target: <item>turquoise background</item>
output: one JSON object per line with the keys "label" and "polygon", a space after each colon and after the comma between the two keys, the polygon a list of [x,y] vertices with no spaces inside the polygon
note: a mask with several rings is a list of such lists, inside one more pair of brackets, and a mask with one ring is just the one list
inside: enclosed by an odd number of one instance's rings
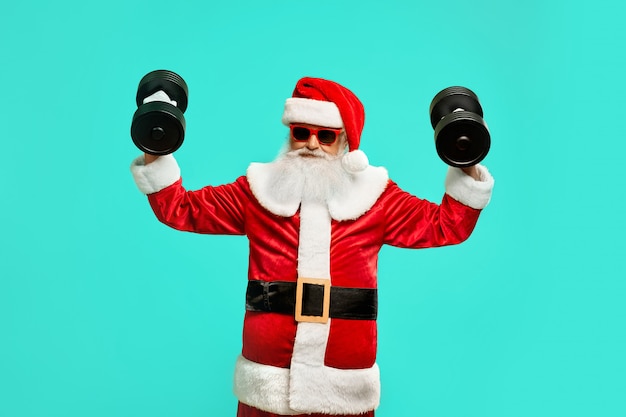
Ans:
{"label": "turquoise background", "polygon": [[130,140],[129,131],[138,79],[153,69],[165,68],[180,72],[190,87],[186,140],[177,155],[188,189],[233,181],[253,161],[269,161],[276,155],[287,132],[280,122],[284,100],[302,75],[330,78],[351,88],[365,104],[368,117],[361,144],[373,165],[386,165],[393,179],[413,194],[436,201],[441,198],[446,167],[436,155],[427,109],[434,94],[448,85],[466,85],[480,95],[494,143],[485,163],[496,178],[495,192],[472,237],[460,246],[419,251],[384,248],[380,258],[380,358],[383,388],[379,417],[429,417],[626,416],[626,406],[624,216],[624,75],[626,71],[624,16],[626,7],[622,1],[371,1],[106,1],[11,2],[2,6],[0,32],[1,205],[0,254],[0,417],[235,416],[236,401],[231,390],[233,365],[240,348],[248,244],[244,237],[203,236],[177,232],[158,223],[130,177],[129,163],[139,153]]}

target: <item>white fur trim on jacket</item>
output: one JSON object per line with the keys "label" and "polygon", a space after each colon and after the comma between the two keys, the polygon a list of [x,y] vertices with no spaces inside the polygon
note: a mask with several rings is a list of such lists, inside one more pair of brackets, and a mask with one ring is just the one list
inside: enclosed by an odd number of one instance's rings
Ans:
{"label": "white fur trim on jacket", "polygon": [[288,98],[285,103],[284,112],[282,118],[283,124],[288,125],[291,123],[301,123],[336,128],[343,128],[343,122],[338,108],[336,104],[332,102],[301,98]]}
{"label": "white fur trim on jacket", "polygon": [[352,186],[347,188],[342,195],[336,194],[329,199],[328,204],[328,209],[332,218],[338,221],[351,220],[355,220],[367,212],[375,203],[387,187],[389,179],[387,170],[383,167],[377,167],[369,165],[365,170],[351,174]]}
{"label": "white fur trim on jacket", "polygon": [[[325,358],[332,319],[325,323],[299,322],[297,326],[290,368],[284,369],[256,363],[240,358],[235,372],[235,393],[240,401],[256,408],[283,415],[318,413],[335,415],[360,414],[376,409],[380,399],[379,371],[375,364],[372,368],[345,370],[325,366]],[[345,192],[334,201],[324,201],[324,197],[302,197],[301,191],[294,194],[292,192],[297,183],[291,183],[290,192],[284,193],[277,192],[275,187],[269,187],[271,175],[275,172],[276,164],[255,164],[248,169],[248,176],[252,191],[258,196],[259,188],[267,193],[262,199],[257,196],[262,205],[270,200],[281,213],[295,211],[300,206],[300,222],[297,271],[299,277],[314,278],[332,281],[330,270],[330,254],[332,211],[331,206],[336,205],[335,211],[342,212],[341,204],[350,204],[353,197],[358,197],[358,205],[352,205],[348,213],[355,215],[366,207],[370,208],[383,190],[387,182],[386,171],[370,167],[365,176],[357,175],[346,177],[349,182],[349,192]],[[377,192],[372,192],[372,183],[380,182]],[[353,195],[354,189],[360,191]]]}
{"label": "white fur trim on jacket", "polygon": [[491,198],[492,191],[494,184],[494,180],[487,168],[481,165],[477,165],[480,175],[480,181],[475,180],[470,176],[466,174],[459,168],[449,167],[445,182],[446,193],[456,200],[466,205],[475,209],[482,209],[487,206]]}
{"label": "white fur trim on jacket", "polygon": [[[327,201],[329,212],[334,220],[340,221],[357,219],[371,208],[386,188],[389,180],[387,170],[383,167],[369,166],[364,170],[350,175],[350,185],[344,187],[343,194],[336,194]],[[279,167],[273,163],[251,163],[247,171],[247,178],[253,194],[263,207],[274,214],[284,217],[293,216],[300,207],[303,183],[294,185],[291,189],[282,190],[275,187],[272,179],[280,175]]]}
{"label": "white fur trim on jacket", "polygon": [[[380,392],[380,374],[378,365],[365,369],[340,369],[323,366],[306,368],[307,376],[295,384],[290,376],[290,369],[258,364],[240,356],[237,361],[234,382],[234,390],[239,401],[265,411],[282,415],[294,415],[312,412],[311,409],[320,410],[315,412],[333,415],[347,415],[361,414],[375,409],[379,406]],[[290,392],[297,395],[290,399]]]}
{"label": "white fur trim on jacket", "polygon": [[133,177],[138,188],[142,193],[147,194],[155,193],[175,183],[180,177],[180,169],[172,154],[158,157],[153,163],[145,165],[144,155],[142,155],[133,160],[130,167]]}

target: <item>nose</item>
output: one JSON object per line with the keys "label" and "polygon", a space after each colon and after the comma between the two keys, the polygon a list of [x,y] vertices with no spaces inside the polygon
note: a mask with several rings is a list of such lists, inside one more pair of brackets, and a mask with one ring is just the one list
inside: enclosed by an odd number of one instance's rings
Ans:
{"label": "nose", "polygon": [[307,148],[311,150],[314,150],[320,148],[320,146],[316,135],[314,134],[312,134],[309,138],[306,144]]}

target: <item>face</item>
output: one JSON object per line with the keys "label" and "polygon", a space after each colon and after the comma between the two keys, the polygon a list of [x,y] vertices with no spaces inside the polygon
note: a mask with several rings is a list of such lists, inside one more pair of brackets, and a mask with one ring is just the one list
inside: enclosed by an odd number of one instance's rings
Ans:
{"label": "face", "polygon": [[[297,150],[305,147],[311,150],[321,149],[325,152],[331,155],[337,155],[345,146],[345,132],[341,129],[329,128],[320,126],[305,124],[292,124],[290,132],[290,150]],[[336,138],[331,144],[325,144],[329,136],[333,136],[328,132],[335,132]],[[301,129],[297,130],[293,128],[303,128],[308,129],[311,134],[307,138],[306,130]],[[296,132],[297,140],[294,136],[294,130]]]}

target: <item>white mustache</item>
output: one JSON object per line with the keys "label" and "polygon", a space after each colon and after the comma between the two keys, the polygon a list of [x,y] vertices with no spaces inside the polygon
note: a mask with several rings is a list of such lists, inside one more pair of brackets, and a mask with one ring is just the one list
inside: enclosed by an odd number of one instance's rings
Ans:
{"label": "white mustache", "polygon": [[335,158],[320,149],[311,150],[305,147],[295,150],[289,151],[286,155],[290,157],[317,157],[329,160],[331,160]]}

